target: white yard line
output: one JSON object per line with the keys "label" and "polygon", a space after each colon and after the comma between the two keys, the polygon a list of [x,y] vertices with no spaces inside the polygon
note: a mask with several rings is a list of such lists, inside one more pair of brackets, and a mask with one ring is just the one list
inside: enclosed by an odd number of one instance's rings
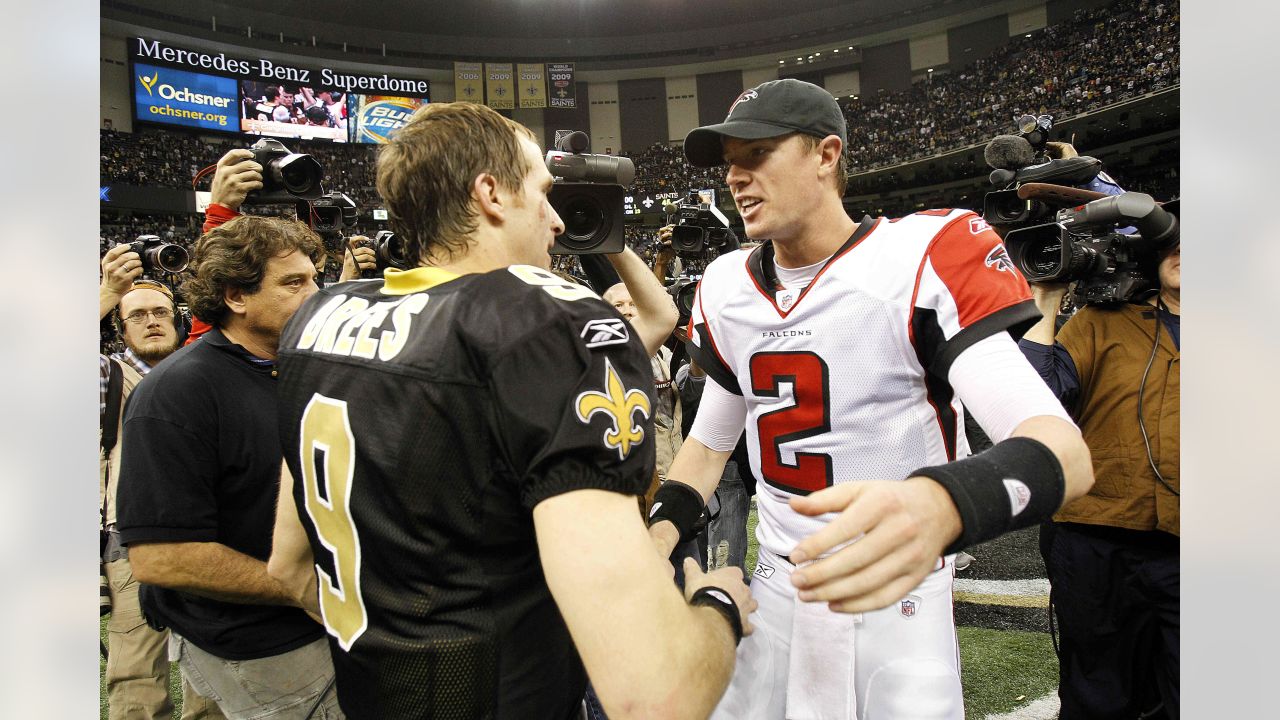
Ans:
{"label": "white yard line", "polygon": [[998,580],[981,580],[958,578],[954,580],[953,588],[957,592],[963,592],[984,595],[1004,595],[1030,597],[1048,596],[1050,588],[1048,579]]}

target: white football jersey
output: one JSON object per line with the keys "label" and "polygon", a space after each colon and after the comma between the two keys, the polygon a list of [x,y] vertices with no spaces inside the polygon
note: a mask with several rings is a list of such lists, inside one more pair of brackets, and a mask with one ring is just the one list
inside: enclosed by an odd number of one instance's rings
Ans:
{"label": "white football jersey", "polygon": [[709,265],[697,291],[690,323],[690,353],[721,387],[744,398],[747,409],[746,438],[752,470],[758,479],[759,537],[763,546],[785,557],[798,541],[830,519],[805,517],[789,509],[788,499],[852,480],[903,479],[916,469],[967,456],[962,407],[947,380],[949,368],[961,351],[982,339],[1011,328],[1023,331],[1039,318],[1026,282],[1013,266],[998,236],[974,213],[961,210],[930,210],[894,220],[866,218],[805,288],[784,289],[777,283],[772,243],[724,255]]}

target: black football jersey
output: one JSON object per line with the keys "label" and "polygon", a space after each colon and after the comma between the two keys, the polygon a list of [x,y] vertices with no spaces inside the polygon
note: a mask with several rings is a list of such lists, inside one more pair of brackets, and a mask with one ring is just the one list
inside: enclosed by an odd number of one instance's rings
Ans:
{"label": "black football jersey", "polygon": [[591,488],[641,495],[654,470],[651,414],[655,389],[646,352],[621,315],[591,292],[539,268],[517,266],[482,274],[456,276],[433,268],[388,272],[386,279],[355,281],[326,288],[308,301],[287,325],[280,343],[280,429],[285,458],[294,478],[294,498],[315,554],[321,607],[333,654],[340,705],[350,718],[567,718],[578,711],[587,677],[542,574],[531,513],[536,503],[561,493]]}

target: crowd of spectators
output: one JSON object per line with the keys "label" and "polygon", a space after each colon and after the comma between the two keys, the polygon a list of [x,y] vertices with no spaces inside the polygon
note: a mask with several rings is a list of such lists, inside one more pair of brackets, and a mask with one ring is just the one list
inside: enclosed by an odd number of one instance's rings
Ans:
{"label": "crowd of spectators", "polygon": [[[850,170],[854,173],[934,155],[984,141],[994,135],[1012,131],[1013,119],[1022,114],[1051,114],[1057,121],[1177,83],[1180,65],[1178,4],[1169,0],[1120,0],[1103,8],[1077,12],[1073,18],[1027,37],[1016,38],[989,56],[949,73],[940,73],[904,92],[840,99],[849,121]],[[189,189],[196,172],[245,140],[213,138],[155,130],[127,133],[105,130],[101,133],[102,180]],[[292,141],[291,150],[313,154],[326,169],[326,187],[344,191],[362,207],[377,206],[373,146],[322,141]],[[631,154],[637,169],[633,192],[646,194],[702,188],[725,188],[720,170],[689,167],[679,147],[660,143]],[[983,173],[985,168],[947,167],[947,173]]]}
{"label": "crowd of spectators", "polygon": [[1049,114],[1057,121],[1176,84],[1180,73],[1178,3],[1167,0],[1119,0],[1111,5],[1087,11],[1079,9],[1071,21],[1058,23],[1028,37],[1018,37],[985,58],[950,73],[933,76],[902,93],[882,93],[840,100],[848,121],[852,172],[857,172],[934,155],[1012,131],[1016,116]]}
{"label": "crowd of spectators", "polygon": [[[1026,37],[1015,38],[992,54],[965,67],[938,73],[906,91],[839,99],[849,121],[850,171],[855,174],[965,147],[1013,130],[1013,119],[1022,114],[1051,114],[1056,122],[1177,83],[1180,69],[1178,0],[1119,0],[1102,8],[1076,11],[1074,17]],[[248,138],[206,136],[155,129],[126,133],[103,128],[100,135],[102,181],[191,190],[194,178],[229,150],[251,144]],[[375,148],[371,145],[292,140],[289,149],[315,156],[326,170],[325,187],[347,193],[365,211],[381,204],[375,188]],[[703,169],[689,166],[680,147],[659,143],[631,154],[637,170],[632,192],[643,195],[706,188],[725,190],[721,168]],[[200,231],[200,216],[103,211],[101,218],[100,254],[116,244],[149,233],[190,248]],[[847,194],[851,197],[881,195],[912,185],[934,185],[986,175],[987,169],[978,157],[962,157],[928,170],[927,180],[900,175],[897,170],[853,177]],[[1138,167],[1106,167],[1125,189],[1147,192],[1162,201],[1179,196],[1178,156],[1176,142]],[[965,187],[893,197],[877,197],[850,211],[899,216],[927,207],[966,207],[980,210],[986,188]],[[652,266],[657,247],[656,229],[627,224],[626,241]],[[1107,144],[1162,130],[1146,125],[1129,133],[1108,133]],[[245,206],[253,214],[292,213],[290,208]],[[326,269],[326,279],[336,279],[339,267],[336,260]],[[574,261],[562,261],[570,275],[579,271]],[[207,177],[195,189],[208,190]]]}

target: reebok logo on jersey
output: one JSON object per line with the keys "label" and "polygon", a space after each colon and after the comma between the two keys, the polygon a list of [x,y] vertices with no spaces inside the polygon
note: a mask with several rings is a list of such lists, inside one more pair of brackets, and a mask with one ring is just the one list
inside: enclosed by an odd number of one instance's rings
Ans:
{"label": "reebok logo on jersey", "polygon": [[984,261],[985,266],[1001,271],[1014,273],[1015,269],[1011,259],[1004,245],[999,243],[988,253]]}
{"label": "reebok logo on jersey", "polygon": [[1003,483],[1009,496],[1011,507],[1011,515],[1016,517],[1029,505],[1031,498],[1031,492],[1027,485],[1018,480],[1010,478],[1005,478]]}
{"label": "reebok logo on jersey", "polygon": [[773,567],[758,562],[755,569],[754,574],[766,579],[770,578],[775,571]]}
{"label": "reebok logo on jersey", "polygon": [[969,220],[969,227],[971,234],[977,235],[984,231],[992,229],[987,221],[980,217],[976,217]]}
{"label": "reebok logo on jersey", "polygon": [[580,393],[574,403],[578,419],[585,424],[590,424],[592,417],[601,412],[612,422],[602,437],[606,448],[617,450],[620,460],[625,460],[633,448],[644,440],[644,427],[632,419],[637,410],[644,418],[650,417],[651,405],[648,395],[641,390],[625,388],[619,375],[606,356],[605,361],[605,392],[591,390]]}
{"label": "reebok logo on jersey", "polygon": [[589,321],[580,332],[580,336],[585,342],[586,347],[591,349],[611,345],[624,344],[630,339],[626,321],[618,318],[606,318]]}

